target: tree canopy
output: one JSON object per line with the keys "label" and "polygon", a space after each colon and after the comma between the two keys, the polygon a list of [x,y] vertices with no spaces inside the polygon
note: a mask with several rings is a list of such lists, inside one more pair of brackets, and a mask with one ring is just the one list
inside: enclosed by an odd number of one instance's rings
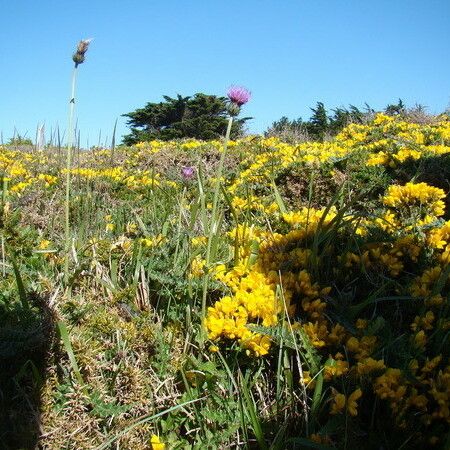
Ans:
{"label": "tree canopy", "polygon": [[[316,107],[311,109],[312,114],[308,121],[304,121],[301,117],[295,120],[291,120],[284,116],[277,121],[273,122],[265,134],[282,136],[286,139],[299,140],[297,139],[322,141],[337,134],[350,123],[363,123],[373,117],[376,111],[366,103],[363,110],[353,105],[349,105],[349,107],[338,107],[332,110],[330,115],[322,102],[317,102]],[[415,105],[412,109],[407,109],[400,98],[397,103],[387,105],[383,112],[389,115],[399,115],[420,116],[419,119],[424,120],[426,119],[425,107],[421,105]]]}
{"label": "tree canopy", "polygon": [[[123,115],[129,118],[127,125],[131,128],[131,133],[123,137],[123,142],[127,145],[132,145],[139,142],[157,139],[162,140],[169,140],[181,138],[193,138],[207,140],[216,139],[224,135],[227,127],[227,112],[228,98],[201,93],[197,93],[193,96],[184,97],[178,94],[175,98],[163,96],[165,102],[153,103],[147,103],[144,107]],[[232,139],[242,135],[245,122],[250,118],[234,119],[231,135]]]}

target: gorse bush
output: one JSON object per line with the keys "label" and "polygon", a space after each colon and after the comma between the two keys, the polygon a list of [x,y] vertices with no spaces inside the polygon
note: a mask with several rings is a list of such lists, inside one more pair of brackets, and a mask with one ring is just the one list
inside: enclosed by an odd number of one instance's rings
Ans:
{"label": "gorse bush", "polygon": [[[426,123],[407,122],[401,113],[377,114],[371,121],[349,124],[327,142],[284,142],[276,137],[249,137],[229,141],[224,159],[223,140],[151,140],[116,149],[112,165],[110,149],[84,153],[72,168],[70,275],[66,291],[61,288],[64,257],[63,227],[51,218],[62,214],[65,172],[52,149],[29,153],[4,146],[0,158],[2,178],[2,294],[0,301],[2,327],[19,331],[25,317],[35,329],[44,330],[39,353],[25,355],[37,369],[19,357],[7,373],[8,390],[28,385],[14,411],[17,416],[35,406],[40,426],[28,432],[42,448],[232,448],[415,449],[448,447],[450,379],[449,350],[450,243],[449,188],[450,123],[446,115]],[[58,322],[60,349],[54,349],[44,316]],[[20,423],[12,430],[2,428],[2,436],[20,435]],[[14,394],[1,399],[11,409]],[[32,392],[33,374],[42,376]],[[31,316],[21,310],[29,303]]]}

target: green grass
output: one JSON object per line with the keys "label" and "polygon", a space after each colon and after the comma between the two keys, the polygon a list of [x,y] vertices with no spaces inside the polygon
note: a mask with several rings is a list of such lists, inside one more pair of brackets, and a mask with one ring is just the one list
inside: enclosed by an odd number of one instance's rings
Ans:
{"label": "green grass", "polygon": [[[169,449],[230,448],[271,449],[297,448],[340,449],[423,448],[434,435],[439,439],[435,448],[443,448],[447,438],[444,419],[424,426],[424,412],[405,412],[405,424],[394,422],[390,404],[375,395],[375,376],[357,377],[357,360],[346,342],[316,346],[304,327],[312,318],[303,308],[301,290],[291,295],[288,276],[298,277],[305,269],[321,289],[329,285],[330,291],[319,296],[327,308],[322,315],[328,326],[342,325],[347,337],[377,336],[377,343],[370,356],[404,372],[410,397],[413,389],[425,389],[425,383],[409,369],[413,358],[421,364],[439,354],[443,360],[430,378],[437,381],[447,366],[449,272],[444,270],[433,285],[433,294],[440,294],[448,302],[434,309],[435,328],[427,334],[428,344],[424,352],[414,345],[411,323],[429,310],[421,299],[408,294],[412,281],[436,264],[437,252],[423,246],[416,261],[404,255],[404,269],[398,277],[383,266],[345,265],[342,256],[350,252],[360,256],[373,244],[385,249],[409,233],[388,234],[374,226],[364,236],[355,232],[360,223],[382,214],[381,196],[388,185],[398,182],[407,173],[414,178],[410,165],[394,168],[363,166],[364,152],[314,167],[297,162],[286,167],[276,166],[266,178],[247,182],[238,195],[249,200],[253,195],[279,205],[275,212],[233,206],[234,195],[227,189],[262,151],[256,143],[246,143],[222,163],[226,181],[221,186],[212,179],[221,164],[216,150],[208,147],[188,155],[179,143],[154,155],[137,148],[115,147],[113,151],[82,154],[77,165],[98,170],[119,167],[131,169],[137,178],[146,170],[151,182],[131,182],[128,178],[99,176],[88,179],[73,173],[69,202],[70,270],[64,281],[65,234],[67,230],[59,219],[65,214],[65,193],[61,182],[49,187],[33,186],[19,195],[10,192],[7,182],[3,181],[0,229],[2,244],[0,279],[0,358],[5,369],[0,375],[0,442],[4,449],[24,448],[69,449],[150,448],[150,436],[157,433]],[[209,342],[203,321],[208,309],[226,295],[234,295],[233,289],[216,279],[215,268],[222,263],[229,271],[240,263],[245,249],[247,267],[281,258],[276,269],[262,266],[259,272],[276,278],[275,298],[282,306],[276,326],[250,325],[250,330],[271,339],[269,354],[258,358],[233,339]],[[316,208],[322,208],[316,231],[299,238],[288,234],[296,228],[282,220],[282,214],[307,206],[312,216]],[[348,396],[359,386],[365,392],[358,404],[358,415],[329,413],[335,390]],[[34,153],[27,164],[33,174],[46,173],[61,176],[58,150],[50,148],[41,162]],[[265,240],[247,242],[244,236],[226,234],[239,224],[243,229],[265,231],[268,237],[287,237],[276,245],[265,247]],[[176,162],[189,160],[197,169],[197,179],[182,180]],[[351,368],[345,375],[329,378],[327,373],[336,367],[338,351]],[[206,260],[200,276],[194,276],[191,264],[199,258]],[[299,251],[309,251],[305,268],[298,261]],[[366,319],[369,325],[362,332],[356,326],[357,319]],[[415,229],[416,236],[428,233],[431,225]],[[290,301],[298,306],[295,314],[288,311]],[[192,242],[198,236],[204,239],[198,246]],[[326,217],[331,211],[337,212],[330,222]],[[443,225],[445,216],[431,226]],[[429,396],[429,408],[436,407]],[[434,177],[442,181],[442,172]],[[437,167],[430,162],[423,167]]]}

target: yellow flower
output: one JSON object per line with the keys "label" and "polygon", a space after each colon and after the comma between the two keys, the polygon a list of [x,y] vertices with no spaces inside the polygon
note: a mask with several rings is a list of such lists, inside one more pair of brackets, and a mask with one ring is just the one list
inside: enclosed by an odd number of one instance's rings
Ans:
{"label": "yellow flower", "polygon": [[404,398],[407,388],[406,386],[402,384],[402,372],[398,369],[388,368],[385,373],[376,379],[373,385],[374,391],[379,398],[388,400],[393,411],[397,411],[400,403]]}
{"label": "yellow flower", "polygon": [[303,386],[304,386],[308,389],[314,389],[314,388],[316,384],[316,380],[311,377],[311,375],[309,371],[303,371],[303,378],[301,381]]}
{"label": "yellow flower", "polygon": [[408,207],[412,205],[423,206],[428,207],[428,212],[437,217],[444,214],[445,206],[442,200],[446,195],[442,189],[431,186],[425,183],[414,183],[410,182],[403,186],[393,185],[389,187],[386,194],[383,198],[383,203],[389,207],[398,209]]}
{"label": "yellow flower", "polygon": [[328,331],[326,325],[327,324],[317,322],[313,323],[309,322],[302,325],[303,331],[305,331],[311,341],[313,346],[318,348],[326,346],[325,341],[328,335]]}
{"label": "yellow flower", "polygon": [[417,394],[417,390],[415,388],[413,391],[413,396],[412,394],[409,398],[409,403],[413,406],[414,406],[418,409],[422,410],[426,410],[427,406],[428,400],[425,395],[421,394]]}
{"label": "yellow flower", "polygon": [[338,377],[348,372],[349,366],[348,362],[338,359],[330,359],[324,367],[324,378],[327,382],[334,377]]}
{"label": "yellow flower", "polygon": [[40,250],[44,250],[48,248],[51,242],[48,240],[42,240],[39,245],[38,247]]}
{"label": "yellow flower", "polygon": [[386,368],[385,363],[384,365],[384,360],[376,360],[370,357],[356,363],[358,364],[357,365],[357,372],[359,376],[367,375],[375,371],[378,371]]}
{"label": "yellow flower", "polygon": [[334,415],[342,412],[345,407],[349,415],[353,416],[357,416],[357,401],[362,395],[362,390],[359,388],[352,393],[348,396],[348,398],[344,395],[333,389],[333,404],[332,402],[330,413]]}
{"label": "yellow flower", "polygon": [[355,354],[355,357],[358,361],[368,357],[373,351],[376,345],[377,337],[375,336],[364,336],[359,340],[355,337],[352,336],[347,340],[346,345],[348,351]]}
{"label": "yellow flower", "polygon": [[368,320],[362,319],[357,319],[356,323],[356,327],[358,330],[362,330],[366,329],[368,324]]}
{"label": "yellow flower", "polygon": [[414,337],[414,344],[419,348],[424,348],[426,344],[427,340],[427,337],[424,331],[422,330],[421,329]]}
{"label": "yellow flower", "polygon": [[207,239],[209,239],[205,236],[196,236],[191,239],[191,243],[193,247],[194,247],[207,244]]}
{"label": "yellow flower", "polygon": [[138,228],[136,223],[132,222],[128,222],[126,226],[126,232],[129,234],[134,234],[136,233]]}
{"label": "yellow flower", "polygon": [[331,330],[328,336],[328,340],[329,344],[334,345],[340,345],[345,338],[346,336],[346,332],[344,327],[339,324],[336,324]]}
{"label": "yellow flower", "polygon": [[337,391],[333,389],[333,402],[331,406],[330,413],[334,415],[342,412],[344,408],[346,403],[346,399],[345,395],[340,393]]}
{"label": "yellow flower", "polygon": [[357,414],[357,400],[362,397],[362,392],[360,388],[358,388],[348,397],[347,404],[347,409],[348,413],[352,416],[356,416]]}
{"label": "yellow flower", "polygon": [[189,278],[198,278],[205,274],[206,265],[206,261],[199,256],[196,256],[191,262]]}
{"label": "yellow flower", "polygon": [[152,435],[151,438],[150,442],[152,449],[153,450],[165,450],[166,447],[164,443],[161,442],[160,438],[156,435]]}

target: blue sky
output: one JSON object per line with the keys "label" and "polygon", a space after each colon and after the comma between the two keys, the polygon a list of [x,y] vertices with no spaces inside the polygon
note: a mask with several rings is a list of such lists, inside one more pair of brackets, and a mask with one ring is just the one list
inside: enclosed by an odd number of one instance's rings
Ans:
{"label": "blue sky", "polygon": [[45,121],[47,132],[58,123],[61,129],[66,129],[72,64],[71,56],[81,38],[95,38],[78,75],[76,115],[84,146],[97,144],[100,129],[103,139],[110,139],[115,119],[119,117],[118,136],[128,133],[123,115],[150,102],[160,101],[163,95],[204,93],[222,95],[231,84],[244,85],[252,91],[253,97],[242,113],[255,117],[249,124],[249,132],[262,132],[274,121],[285,115],[291,118],[309,117],[310,107],[320,100],[329,108],[351,104],[361,106],[367,101],[373,108],[381,108],[400,97],[409,105],[420,103],[428,106],[430,112],[440,112],[450,106],[450,0],[232,0],[224,1],[206,0],[115,0],[68,1],[64,0],[0,0],[0,128],[4,140],[12,136],[14,129],[33,138],[37,124]]}

